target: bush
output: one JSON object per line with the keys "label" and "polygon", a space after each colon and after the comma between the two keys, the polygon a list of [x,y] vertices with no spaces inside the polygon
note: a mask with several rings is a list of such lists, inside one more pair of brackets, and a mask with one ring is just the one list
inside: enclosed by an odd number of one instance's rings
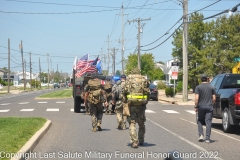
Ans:
{"label": "bush", "polygon": [[182,87],[183,87],[182,81],[179,81],[176,88],[178,91],[182,91]]}
{"label": "bush", "polygon": [[[165,94],[168,98],[169,96],[172,97],[174,96],[174,88],[173,88],[167,87],[169,88],[165,88]],[[175,91],[175,95],[177,91],[177,90],[176,88]]]}
{"label": "bush", "polygon": [[166,88],[166,84],[164,82],[160,81],[159,81],[157,85],[157,88],[160,89],[165,89]]}

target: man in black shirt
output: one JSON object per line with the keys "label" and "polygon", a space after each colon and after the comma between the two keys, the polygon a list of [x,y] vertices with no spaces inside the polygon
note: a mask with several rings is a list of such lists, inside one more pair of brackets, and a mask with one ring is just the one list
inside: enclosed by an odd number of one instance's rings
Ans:
{"label": "man in black shirt", "polygon": [[203,129],[202,125],[203,125],[205,121],[206,127],[206,134],[205,141],[206,143],[210,143],[210,139],[212,120],[213,108],[213,104],[214,104],[216,100],[216,96],[215,95],[216,93],[214,88],[209,84],[207,75],[205,74],[204,73],[201,77],[201,79],[202,83],[198,85],[195,89],[195,110],[196,114],[198,111],[198,124],[199,142],[202,142],[204,134],[203,133]]}

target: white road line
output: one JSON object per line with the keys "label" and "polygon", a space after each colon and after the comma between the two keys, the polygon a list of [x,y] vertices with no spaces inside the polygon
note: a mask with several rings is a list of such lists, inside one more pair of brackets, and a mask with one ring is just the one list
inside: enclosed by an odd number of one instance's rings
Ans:
{"label": "white road line", "polygon": [[71,109],[69,110],[73,112],[74,110],[75,109]]}
{"label": "white road line", "polygon": [[22,103],[18,103],[21,104],[28,104],[30,102],[20,102]]}
{"label": "white road line", "polygon": [[8,112],[10,110],[0,110],[0,112]]}
{"label": "white road line", "polygon": [[23,110],[19,110],[22,111],[33,111],[35,109],[21,109]]}
{"label": "white road line", "polygon": [[64,102],[55,102],[58,103],[66,103]]}
{"label": "white road line", "polygon": [[145,110],[146,113],[157,113],[155,111],[149,110]]}
{"label": "white road line", "polygon": [[168,113],[180,113],[173,110],[161,110]]}
{"label": "white road line", "polygon": [[[184,141],[194,147],[202,151],[204,151],[208,153],[207,150],[196,144],[181,136],[164,127],[159,124],[148,118],[145,118],[154,124],[158,126],[171,134]],[[218,157],[219,158],[214,158],[217,159],[222,160],[222,158]]]}
{"label": "white road line", "polygon": [[[214,129],[211,129],[211,131],[212,131],[219,134],[227,137],[231,139],[233,139],[240,142],[240,140],[230,136],[226,134],[220,132]],[[182,118],[180,119],[186,121],[195,125],[197,125],[195,121],[195,123],[185,119]],[[207,128],[205,126],[202,127]]]}
{"label": "white road line", "polygon": [[188,112],[192,114],[196,114],[197,113],[193,110],[186,110],[184,111]]}
{"label": "white road line", "polygon": [[59,109],[57,108],[51,108],[53,109],[49,108],[45,111],[59,111]]}
{"label": "white road line", "polygon": [[37,102],[42,104],[44,103],[48,103],[46,102]]}
{"label": "white road line", "polygon": [[0,104],[1,105],[9,105],[11,103],[3,103],[5,104]]}

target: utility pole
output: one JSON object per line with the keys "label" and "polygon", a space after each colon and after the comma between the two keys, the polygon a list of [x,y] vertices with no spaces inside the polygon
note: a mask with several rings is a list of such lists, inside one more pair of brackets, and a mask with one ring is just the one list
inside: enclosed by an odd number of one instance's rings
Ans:
{"label": "utility pole", "polygon": [[32,71],[31,58],[31,52],[29,53],[30,55],[30,79],[31,91],[32,89]]}
{"label": "utility pole", "polygon": [[183,41],[182,46],[183,44],[183,102],[187,102],[188,100],[188,54],[187,50],[188,46],[188,16],[187,18],[188,10],[188,0],[183,0],[183,31]]}
{"label": "utility pole", "polygon": [[26,88],[26,60],[24,58],[24,62],[25,74],[25,81],[24,86],[25,84],[25,90]]}
{"label": "utility pole", "polygon": [[[122,43],[121,41],[122,45],[122,74],[124,74],[124,15],[128,15],[129,14],[124,14],[123,2],[122,5],[122,15],[121,13],[122,19]],[[118,15],[120,15],[119,13]]]}
{"label": "utility pole", "polygon": [[40,60],[40,56],[39,58],[39,72],[40,84],[40,89],[41,87],[41,69]]}
{"label": "utility pole", "polygon": [[109,76],[109,67],[110,59],[110,55],[109,50],[110,50],[109,46],[109,42],[111,42],[109,39],[109,34],[108,36],[108,42],[107,40],[108,44],[108,64],[107,68],[108,74]]}
{"label": "utility pole", "polygon": [[52,62],[50,58],[50,70],[49,81],[52,81],[52,79],[54,83],[54,73],[52,67]]}
{"label": "utility pole", "polygon": [[49,54],[47,54],[48,67],[48,90],[49,88]]}
{"label": "utility pole", "polygon": [[139,18],[137,19],[129,21],[128,19],[129,24],[132,22],[138,22],[138,69],[142,70],[141,69],[141,65],[140,54],[140,38],[141,28],[141,24],[140,26],[141,21],[144,21],[151,20],[151,18],[145,19],[141,19]]}
{"label": "utility pole", "polygon": [[24,65],[23,52],[23,48],[22,41],[21,39],[21,44],[19,45],[21,52],[22,62],[22,66],[23,80],[24,86],[24,90],[26,90],[26,80],[24,70]]}
{"label": "utility pole", "polygon": [[10,39],[8,39],[8,93],[10,93]]}
{"label": "utility pole", "polygon": [[113,52],[112,56],[113,60],[112,62],[114,62],[112,64],[113,68],[112,73],[113,77],[115,74],[115,59],[116,55],[115,57],[116,53],[115,51],[119,49],[115,49],[115,46],[112,50]]}

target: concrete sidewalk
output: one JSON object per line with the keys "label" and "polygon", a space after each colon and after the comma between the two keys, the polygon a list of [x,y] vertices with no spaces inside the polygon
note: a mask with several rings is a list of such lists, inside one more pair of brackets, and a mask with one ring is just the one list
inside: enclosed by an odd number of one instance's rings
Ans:
{"label": "concrete sidewalk", "polygon": [[161,102],[165,102],[173,104],[182,105],[195,105],[194,101],[195,97],[195,94],[191,92],[188,93],[188,100],[189,101],[185,102],[182,101],[183,97],[182,93],[178,93],[174,96],[176,97],[166,97],[165,92],[165,90],[159,90],[159,95],[158,100]]}

